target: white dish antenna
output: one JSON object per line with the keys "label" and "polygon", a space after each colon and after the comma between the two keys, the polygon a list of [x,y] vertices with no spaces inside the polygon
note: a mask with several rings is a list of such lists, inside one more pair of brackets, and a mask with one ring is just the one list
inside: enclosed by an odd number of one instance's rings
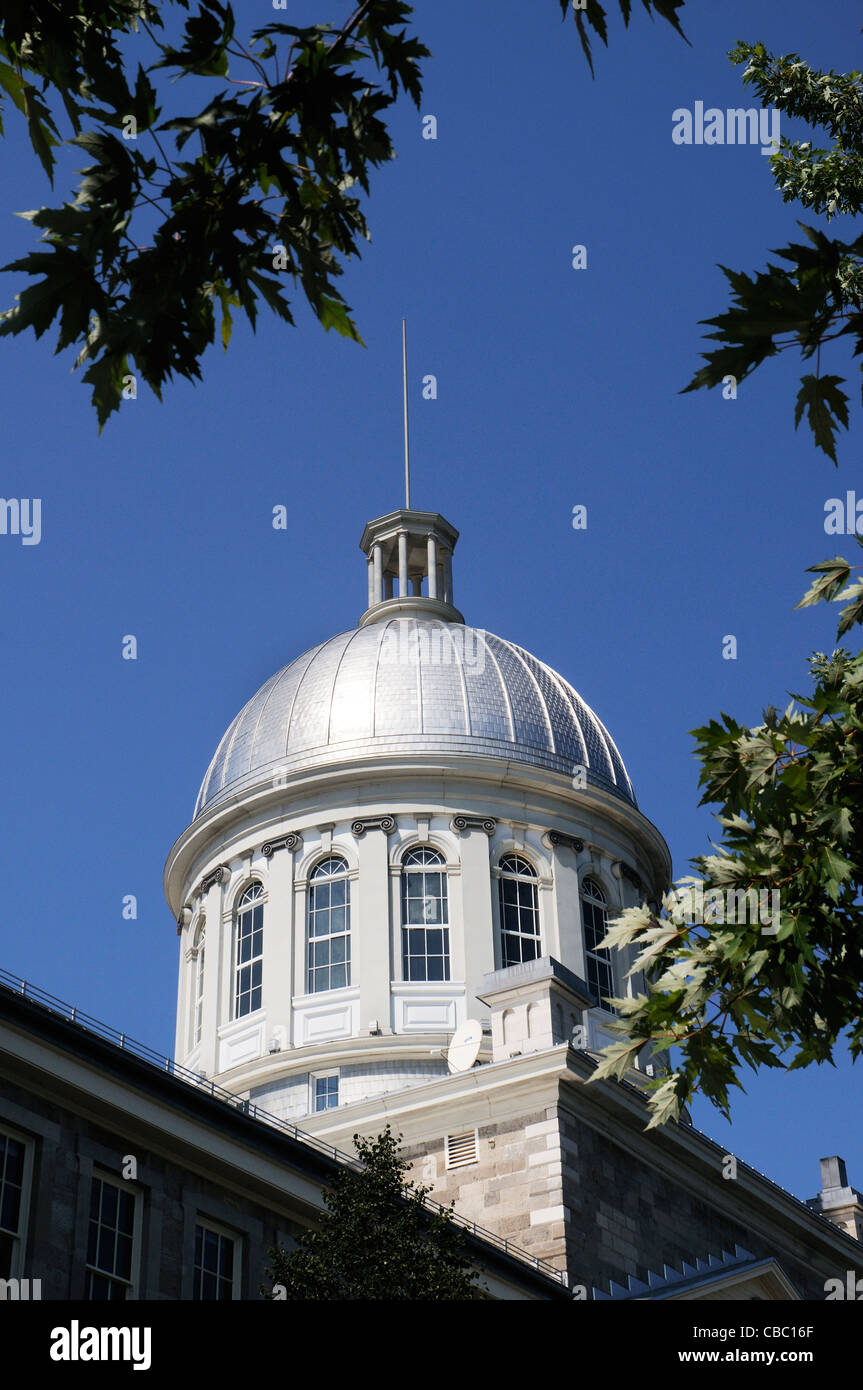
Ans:
{"label": "white dish antenna", "polygon": [[482,1040],[482,1024],[476,1020],[469,1020],[453,1034],[447,1054],[447,1064],[450,1073],[457,1073],[469,1070],[475,1065]]}

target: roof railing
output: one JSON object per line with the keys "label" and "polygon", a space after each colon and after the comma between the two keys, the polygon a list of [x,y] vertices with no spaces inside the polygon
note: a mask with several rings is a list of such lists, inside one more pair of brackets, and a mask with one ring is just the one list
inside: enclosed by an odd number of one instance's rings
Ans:
{"label": "roof railing", "polygon": [[[362,1171],[364,1166],[359,1160],[263,1109],[249,1100],[216,1084],[213,1080],[182,1066],[169,1057],[154,1050],[23,979],[0,969],[0,987],[18,994],[86,1032],[94,1034],[125,1052],[191,1086],[256,1121],[277,1129],[297,1142],[308,1146],[356,1172]],[[432,1211],[450,1216],[454,1223],[488,1244],[560,1284],[568,1286],[566,1272],[535,1256],[502,1237],[436,1202],[426,1198],[424,1204]]]}

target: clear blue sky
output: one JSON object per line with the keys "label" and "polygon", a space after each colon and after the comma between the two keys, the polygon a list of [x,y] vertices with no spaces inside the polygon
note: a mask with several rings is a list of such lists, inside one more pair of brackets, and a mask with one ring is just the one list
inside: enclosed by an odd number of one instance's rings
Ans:
{"label": "clear blue sky", "polygon": [[[408,316],[415,506],[439,510],[462,531],[455,564],[455,598],[469,621],[523,644],[570,679],[615,735],[644,811],[668,838],[677,875],[706,847],[715,823],[698,801],[690,729],[724,709],[749,722],[807,684],[806,654],[833,646],[833,612],[791,612],[806,585],[805,566],[852,545],[823,534],[825,499],[862,486],[860,423],[841,440],[839,470],[814,450],[809,431],[792,427],[797,359],[773,362],[727,402],[716,392],[678,395],[699,362],[700,321],[727,306],[719,263],[752,271],[797,233],[794,205],[782,205],[757,147],[678,147],[670,138],[675,107],[755,105],[724,55],[741,38],[842,71],[860,65],[859,17],[846,5],[815,8],[808,0],[687,0],[685,24],[692,46],[638,10],[628,34],[610,5],[612,40],[591,81],[572,23],[562,27],[557,2],[439,3],[417,5],[416,30],[431,49],[421,113],[438,117],[438,140],[424,141],[415,108],[402,101],[392,119],[398,158],[375,175],[368,210],[373,240],[342,281],[368,348],[325,334],[296,300],[297,328],[262,319],[256,336],[238,323],[228,355],[212,348],[201,385],[176,384],[161,405],[145,391],[98,435],[87,392],[48,338],[0,342],[3,436],[0,494],[43,499],[43,539],[37,547],[0,536],[5,914],[0,964],[163,1051],[172,1050],[178,940],[160,885],[165,854],[188,821],[207,762],[231,718],[268,675],[311,645],[354,624],[366,603],[366,573],[358,542],[364,522],[401,504],[400,316]],[[693,1112],[699,1126],[801,1197],[817,1191],[819,1156],[844,1154],[851,1181],[863,1188],[859,1069],[844,1060],[837,1068],[748,1078],[731,1128],[705,1103]],[[12,213],[53,201],[15,115],[8,114],[0,201],[0,258],[5,263],[34,245],[32,228]],[[268,4],[239,0],[241,33],[274,17]],[[121,660],[121,638],[133,632],[140,643],[137,663]],[[272,506],[288,506],[290,530],[272,531]],[[588,531],[571,529],[574,504],[588,505]],[[305,13],[338,20],[350,7],[313,6]],[[423,374],[437,375],[438,400],[421,399]],[[588,269],[571,269],[573,244],[588,246]],[[738,637],[738,660],[721,659],[722,636]],[[122,919],[123,895],[138,896],[138,920]],[[4,275],[2,300],[9,304],[21,277]],[[844,375],[849,364],[834,346],[828,367]]]}

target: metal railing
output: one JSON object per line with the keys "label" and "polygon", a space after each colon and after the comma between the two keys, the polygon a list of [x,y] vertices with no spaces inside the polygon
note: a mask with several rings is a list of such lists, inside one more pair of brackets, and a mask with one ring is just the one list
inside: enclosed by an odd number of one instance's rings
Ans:
{"label": "metal railing", "polygon": [[[172,1076],[230,1107],[234,1111],[277,1130],[358,1173],[364,1166],[358,1159],[302,1130],[298,1126],[280,1118],[169,1058],[23,979],[0,969],[0,988],[16,994],[128,1053],[158,1070]],[[426,1198],[423,1205],[439,1214],[449,1214],[454,1223],[478,1238],[562,1285],[568,1286],[566,1273],[500,1236],[438,1203]]]}

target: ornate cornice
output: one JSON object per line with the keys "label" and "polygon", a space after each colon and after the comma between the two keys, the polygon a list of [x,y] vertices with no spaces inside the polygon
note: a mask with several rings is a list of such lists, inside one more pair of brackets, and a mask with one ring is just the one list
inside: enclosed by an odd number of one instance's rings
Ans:
{"label": "ornate cornice", "polygon": [[549,848],[568,847],[578,854],[585,849],[584,841],[580,838],[555,830],[550,830],[543,836],[543,840]]}
{"label": "ornate cornice", "polygon": [[618,872],[621,878],[632,884],[639,893],[643,893],[646,887],[638,873],[623,861],[618,861],[614,866]]}
{"label": "ornate cornice", "polygon": [[469,829],[481,829],[490,837],[494,834],[498,821],[492,817],[473,816],[458,814],[453,817],[450,823],[450,829],[455,833],[462,833]]}
{"label": "ornate cornice", "polygon": [[261,851],[265,858],[269,860],[277,850],[286,849],[293,851],[298,849],[302,846],[303,840],[301,833],[292,831],[275,840],[265,842],[261,847]]}
{"label": "ornate cornice", "polygon": [[382,830],[388,835],[393,833],[396,828],[396,821],[394,816],[389,814],[359,818],[351,823],[351,832],[357,838],[363,835],[367,829],[377,828]]}
{"label": "ornate cornice", "polygon": [[202,879],[198,892],[203,896],[208,892],[211,886],[216,883],[226,882],[231,877],[231,868],[226,864],[221,864],[212,870]]}

